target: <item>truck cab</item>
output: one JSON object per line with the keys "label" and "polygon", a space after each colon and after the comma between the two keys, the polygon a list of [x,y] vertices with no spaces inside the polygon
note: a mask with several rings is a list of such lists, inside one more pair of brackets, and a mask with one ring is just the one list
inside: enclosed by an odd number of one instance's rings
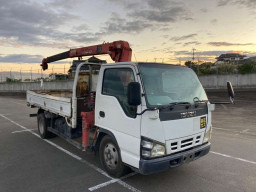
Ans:
{"label": "truck cab", "polygon": [[95,112],[95,126],[99,127],[99,135],[102,133],[111,137],[117,148],[103,146],[102,156],[101,160],[104,167],[109,172],[118,168],[118,160],[142,174],[149,174],[158,172],[169,169],[197,159],[208,153],[210,149],[211,121],[211,114],[214,109],[214,105],[209,103],[206,93],[196,75],[192,70],[186,67],[173,65],[154,63],[139,63],[126,62],[122,63],[106,64],[101,66],[99,74],[96,93]]}

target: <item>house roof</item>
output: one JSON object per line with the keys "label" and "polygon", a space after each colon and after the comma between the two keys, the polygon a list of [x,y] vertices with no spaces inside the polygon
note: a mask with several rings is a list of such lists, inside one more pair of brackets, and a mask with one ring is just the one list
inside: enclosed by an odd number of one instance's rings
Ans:
{"label": "house roof", "polygon": [[236,53],[228,53],[226,54],[222,54],[218,57],[215,58],[218,60],[222,60],[228,58],[242,58],[242,59],[247,56]]}

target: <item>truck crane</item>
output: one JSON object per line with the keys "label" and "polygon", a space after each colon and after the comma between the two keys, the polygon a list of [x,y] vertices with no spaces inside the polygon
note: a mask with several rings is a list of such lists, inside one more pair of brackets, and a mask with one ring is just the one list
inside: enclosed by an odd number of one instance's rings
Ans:
{"label": "truck crane", "polygon": [[[43,59],[42,64],[43,69],[47,70],[47,63],[67,58],[104,54],[109,54],[116,63],[103,64],[82,62],[77,66],[72,91],[51,91],[47,90],[35,91],[27,91],[27,100],[28,106],[39,109],[37,113],[30,116],[37,116],[38,132],[43,139],[50,138],[57,135],[83,151],[92,150],[98,151],[100,160],[102,165],[109,175],[116,177],[122,176],[129,168],[142,174],[151,174],[167,170],[201,158],[209,152],[211,145],[210,141],[212,128],[212,113],[215,107],[214,103],[210,102],[202,85],[193,70],[184,66],[169,65],[161,63],[130,62],[132,51],[127,41],[116,41],[116,42],[75,49]],[[85,66],[83,72],[87,77],[83,79],[82,85],[87,93],[79,95],[77,90],[81,66]],[[231,104],[234,100],[234,93],[231,83],[227,82],[227,86]]]}
{"label": "truck crane", "polygon": [[109,54],[112,60],[116,62],[127,62],[131,61],[132,51],[128,42],[124,41],[115,41],[111,43],[105,43],[97,45],[89,46],[80,48],[72,49],[68,51],[51,56],[43,59],[41,65],[43,70],[47,70],[48,68],[48,63],[49,63],[69,58],[87,56]]}

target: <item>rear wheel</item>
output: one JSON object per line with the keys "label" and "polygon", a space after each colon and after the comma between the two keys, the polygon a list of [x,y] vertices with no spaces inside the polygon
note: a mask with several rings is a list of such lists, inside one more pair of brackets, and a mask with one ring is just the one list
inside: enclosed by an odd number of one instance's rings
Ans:
{"label": "rear wheel", "polygon": [[128,169],[123,163],[121,158],[120,151],[116,142],[109,136],[107,135],[103,137],[103,138],[101,141],[99,150],[100,160],[102,165],[109,175],[113,176],[114,177],[120,177],[125,174],[128,170]]}
{"label": "rear wheel", "polygon": [[40,134],[41,138],[46,139],[51,137],[53,135],[48,131],[47,130],[47,121],[46,123],[47,119],[45,117],[44,113],[40,113],[39,115],[38,113],[38,126],[39,136]]}

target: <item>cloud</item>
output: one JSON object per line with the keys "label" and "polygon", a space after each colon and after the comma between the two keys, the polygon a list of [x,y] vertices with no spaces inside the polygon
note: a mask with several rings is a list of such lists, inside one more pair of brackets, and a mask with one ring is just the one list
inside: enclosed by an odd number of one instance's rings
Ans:
{"label": "cloud", "polygon": [[236,5],[241,5],[247,8],[252,9],[256,8],[256,0],[219,0],[218,2],[218,6],[225,6],[229,4]]}
{"label": "cloud", "polygon": [[191,39],[197,36],[197,34],[188,34],[190,35],[179,36],[173,37],[169,40],[176,41],[181,41],[189,39]]}
{"label": "cloud", "polygon": [[202,8],[199,10],[203,13],[207,13],[208,11],[208,9],[206,8]]}
{"label": "cloud", "polygon": [[219,0],[218,2],[218,6],[225,6],[233,0]]}
{"label": "cloud", "polygon": [[187,42],[183,44],[183,46],[196,45],[200,45],[201,43],[197,41],[189,41],[191,42]]}
{"label": "cloud", "polygon": [[130,14],[131,16],[136,17],[147,20],[147,21],[151,21],[164,23],[169,22],[175,22],[180,19],[182,18],[185,19],[184,15],[185,11],[186,10],[182,7],[174,7],[164,10],[144,10],[136,11]]}
{"label": "cloud", "polygon": [[43,56],[39,55],[35,55],[21,54],[9,54],[11,55],[4,56],[0,56],[0,62],[5,63],[41,63]]}
{"label": "cloud", "polygon": [[[108,0],[109,2],[114,3],[125,8],[125,10],[127,13],[125,19],[126,23],[130,22],[133,23],[137,22],[144,25],[150,25],[150,29],[153,30],[162,30],[167,29],[170,25],[172,23],[182,20],[190,20],[192,19],[191,14],[184,3],[174,1],[166,0],[157,0],[159,1],[151,0],[138,1],[134,0],[129,1],[121,0]],[[133,6],[133,8],[127,8],[130,7]]]}
{"label": "cloud", "polygon": [[166,0],[161,0],[157,1],[151,0],[140,1],[134,0],[129,1],[121,0],[106,0],[125,8],[125,16],[120,16],[114,13],[112,15],[108,20],[101,24],[101,29],[92,32],[86,24],[75,25],[73,21],[81,20],[81,17],[77,16],[71,9],[84,3],[84,0],[60,0],[44,1],[26,0],[22,1],[16,0],[12,0],[6,1],[0,0],[0,26],[5,26],[0,28],[0,46],[10,46],[19,47],[28,45],[31,46],[39,46],[61,48],[73,47],[74,45],[83,44],[94,43],[102,40],[102,38],[110,34],[125,33],[133,34],[138,33],[146,29],[149,30],[165,31],[170,29],[170,24],[182,20],[189,20],[191,19],[189,11],[184,3]]}
{"label": "cloud", "polygon": [[[213,61],[214,58],[209,56],[203,56],[205,57],[195,55],[195,61],[199,60],[202,61]],[[175,59],[182,61],[189,61],[190,60],[191,61],[192,60],[192,56],[186,56],[184,57],[178,57]]]}
{"label": "cloud", "polygon": [[131,9],[138,8],[138,7],[140,4],[138,2],[134,1],[120,0],[107,0],[108,2],[117,4],[117,5],[125,7],[127,9]]}
{"label": "cloud", "polygon": [[[67,24],[72,21],[79,18],[78,16],[71,14],[66,11],[55,10],[54,8],[47,6],[48,4],[44,4],[28,0],[23,1],[13,0],[11,1],[2,1],[0,5],[0,26],[5,26],[0,28],[0,43],[3,45],[13,45],[17,46],[22,45],[43,46],[50,47],[54,47],[64,40],[71,43],[70,44],[78,42],[90,42],[98,40],[101,37],[98,37],[94,34],[83,32],[78,33],[74,32],[69,32],[69,33],[59,30],[62,26]],[[55,0],[54,3],[64,2],[68,3],[68,1],[62,0]],[[71,3],[75,4],[79,0],[73,0]],[[66,6],[64,3],[60,6]]]}
{"label": "cloud", "polygon": [[[242,52],[238,51],[233,51],[231,50],[227,51],[218,50],[214,51],[195,51],[195,57],[196,61],[198,59],[206,61],[215,61],[215,58],[220,55],[223,54],[229,53],[238,52],[242,54]],[[172,53],[174,57],[178,60],[184,61],[191,60],[192,60],[192,51],[182,50],[180,51],[173,51]],[[253,55],[253,53],[249,54],[252,55]],[[245,54],[244,52],[243,54]]]}
{"label": "cloud", "polygon": [[223,46],[245,46],[254,45],[256,44],[250,43],[236,43],[222,42],[209,42],[206,44],[213,46],[218,46],[216,47]]}
{"label": "cloud", "polygon": [[209,22],[212,22],[210,23],[214,25],[219,21],[217,19],[213,19]]}
{"label": "cloud", "polygon": [[106,22],[102,28],[101,35],[105,34],[114,33],[137,33],[142,31],[146,29],[147,28],[152,27],[152,24],[149,23],[141,20],[132,20],[130,21],[122,18],[116,13],[112,13],[112,15],[110,19]]}
{"label": "cloud", "polygon": [[46,3],[47,8],[48,7],[52,7],[51,6],[58,9],[65,9],[70,10],[70,8],[73,8],[80,5],[80,4],[84,2],[84,0],[53,0],[53,1]]}
{"label": "cloud", "polygon": [[179,20],[188,20],[192,19],[190,16],[189,11],[186,7],[184,3],[166,0],[157,0],[159,1],[151,0],[145,0],[147,1],[142,1],[146,3],[146,8],[144,8],[136,10],[130,12],[129,16],[146,20],[150,22],[165,23],[171,23],[176,22]]}
{"label": "cloud", "polygon": [[233,52],[231,51],[205,51],[201,52],[196,52],[200,55],[209,56],[217,56],[223,54]]}

